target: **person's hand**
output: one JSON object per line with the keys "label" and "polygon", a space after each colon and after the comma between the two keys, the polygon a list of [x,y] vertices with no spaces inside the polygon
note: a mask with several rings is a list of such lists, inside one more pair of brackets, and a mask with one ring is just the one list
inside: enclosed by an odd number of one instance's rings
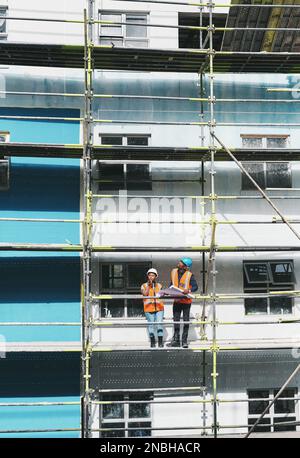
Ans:
{"label": "person's hand", "polygon": [[184,289],[183,292],[183,294],[187,295],[188,293],[189,295],[189,289]]}

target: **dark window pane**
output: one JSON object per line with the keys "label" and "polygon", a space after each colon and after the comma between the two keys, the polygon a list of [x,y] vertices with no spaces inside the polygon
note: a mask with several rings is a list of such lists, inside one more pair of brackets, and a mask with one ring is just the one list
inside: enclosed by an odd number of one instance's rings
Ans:
{"label": "dark window pane", "polygon": [[267,180],[266,187],[273,188],[291,188],[291,174],[290,169],[288,163],[266,163],[266,170]]}
{"label": "dark window pane", "polygon": [[[295,389],[288,389],[283,391],[278,400],[275,401],[274,410],[275,414],[282,413],[294,413],[295,411],[295,403],[294,399],[293,399],[296,393],[295,394]],[[285,400],[279,399],[281,398],[293,398],[290,400]],[[275,397],[278,392],[280,390],[275,390],[274,395]]]}
{"label": "dark window pane", "polygon": [[141,299],[131,299],[127,301],[127,309],[128,317],[143,317],[144,315],[143,303]]}
{"label": "dark window pane", "polygon": [[[265,183],[264,164],[262,163],[254,163],[248,164],[250,163],[243,164],[246,170],[250,175],[263,190],[266,186]],[[255,187],[249,179],[243,172],[242,175],[242,190],[253,190],[257,189]]]}
{"label": "dark window pane", "polygon": [[[101,434],[102,437],[125,437],[125,431],[111,430],[113,431],[102,431]],[[104,422],[101,427],[104,428],[125,428],[125,423],[108,423]]]}
{"label": "dark window pane", "polygon": [[113,299],[109,300],[105,300],[101,301],[101,317],[109,318],[112,317],[123,317],[124,315],[124,300],[120,299]]}
{"label": "dark window pane", "polygon": [[128,424],[129,428],[137,428],[137,429],[129,431],[128,432],[128,437],[136,437],[151,436],[151,430],[146,430],[142,428],[150,428],[151,426],[151,422],[131,422]]}
{"label": "dark window pane", "polygon": [[266,314],[268,310],[267,307],[267,298],[246,298],[245,301],[245,313],[248,314]]}
{"label": "dark window pane", "polygon": [[9,187],[9,161],[7,160],[1,160],[0,163],[0,190],[7,190]]}
{"label": "dark window pane", "polygon": [[6,135],[0,134],[0,143],[2,143],[6,142]]}
{"label": "dark window pane", "polygon": [[101,144],[104,145],[122,145],[122,136],[101,136]]}
{"label": "dark window pane", "polygon": [[124,178],[124,168],[122,164],[105,164],[101,163],[100,165],[99,163],[99,175],[101,180],[117,180],[122,181]]}
{"label": "dark window pane", "polygon": [[113,264],[109,265],[102,265],[101,272],[101,277],[102,283],[101,281],[102,288],[103,290],[107,290],[120,289],[124,288],[124,280],[123,265],[121,264]]}
{"label": "dark window pane", "polygon": [[267,267],[267,263],[246,263],[244,264],[244,268],[246,275],[247,281],[249,284],[254,283],[267,283],[269,280],[269,276]]}
{"label": "dark window pane", "polygon": [[[257,426],[255,427],[254,432],[271,432],[271,423],[270,418],[262,418]],[[255,418],[249,418],[248,421],[248,425],[251,426],[258,420]],[[250,428],[249,426],[249,430],[250,432]],[[268,425],[270,426],[267,426]]]}
{"label": "dark window pane", "polygon": [[127,190],[152,190],[152,184],[150,175],[149,164],[127,164]]}
{"label": "dark window pane", "polygon": [[133,136],[131,137],[127,137],[127,145],[130,146],[147,146],[148,144],[148,137],[145,137]]}
{"label": "dark window pane", "polygon": [[291,284],[295,281],[293,269],[293,264],[290,262],[271,262],[270,265],[273,278],[273,283],[280,283]]}
{"label": "dark window pane", "polygon": [[[124,404],[104,404],[102,407],[102,418],[105,419],[123,419],[124,417]],[[103,401],[123,401],[124,397],[121,395],[116,395],[111,394],[107,395],[103,395]]]}
{"label": "dark window pane", "polygon": [[124,189],[124,168],[123,164],[106,164],[100,163],[99,166],[99,180],[100,178],[99,187],[102,190],[113,190]]}
{"label": "dark window pane", "polygon": [[287,143],[287,138],[283,137],[276,138],[268,137],[267,140],[267,148],[285,148]]}
{"label": "dark window pane", "polygon": [[130,262],[127,266],[127,270],[128,274],[127,283],[128,287],[132,288],[136,288],[139,289],[141,285],[142,284],[146,282],[146,274],[147,270],[152,266],[148,263],[142,264],[130,264]]}
{"label": "dark window pane", "polygon": [[145,403],[143,404],[129,404],[129,418],[149,418],[150,416],[150,405]]}
{"label": "dark window pane", "polygon": [[108,290],[109,288],[110,267],[109,265],[103,265],[101,269],[101,283],[102,289]]}
{"label": "dark window pane", "polygon": [[293,302],[292,298],[288,297],[271,297],[273,298],[269,298],[270,302],[270,313],[273,314],[292,314]]}
{"label": "dark window pane", "polygon": [[[137,404],[129,404],[129,418],[149,418],[151,414],[150,404],[145,403],[141,404],[135,403]],[[147,401],[153,398],[152,395],[145,393],[140,393],[134,394],[134,393],[129,395],[129,400],[133,401],[137,401],[141,400],[143,401]]]}
{"label": "dark window pane", "polygon": [[[264,411],[268,404],[268,401],[251,401],[253,402],[249,402],[249,414],[260,414]],[[268,399],[269,397],[269,391],[265,390],[250,390],[252,391],[248,391],[248,398],[251,399],[259,399],[264,398]]]}
{"label": "dark window pane", "polygon": [[296,425],[284,425],[280,426],[279,424],[281,423],[294,422],[296,421],[296,417],[287,417],[283,418],[274,418],[274,431],[296,431]]}

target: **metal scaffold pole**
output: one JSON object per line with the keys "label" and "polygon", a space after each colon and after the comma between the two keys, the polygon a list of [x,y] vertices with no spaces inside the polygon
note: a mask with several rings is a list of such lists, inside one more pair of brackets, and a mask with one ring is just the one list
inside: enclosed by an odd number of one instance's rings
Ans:
{"label": "metal scaffold pole", "polygon": [[85,97],[84,110],[83,133],[83,202],[84,222],[82,226],[83,251],[82,256],[82,276],[83,280],[82,289],[82,416],[81,434],[83,438],[89,437],[90,426],[89,423],[90,387],[90,359],[91,337],[91,278],[92,268],[91,264],[92,248],[92,159],[93,131],[93,108],[92,104],[93,94],[93,60],[92,56],[93,48],[93,35],[91,22],[93,9],[93,1],[89,0],[88,9],[84,11],[84,65]]}
{"label": "metal scaffold pole", "polygon": [[207,277],[210,273],[212,277],[211,283],[212,313],[212,355],[213,361],[211,378],[212,376],[212,389],[213,411],[213,432],[214,438],[217,438],[218,429],[217,420],[217,353],[218,349],[217,345],[216,326],[217,317],[216,316],[216,304],[217,300],[216,295],[216,277],[217,273],[216,269],[215,248],[216,216],[215,183],[215,157],[216,149],[214,132],[215,134],[214,101],[214,49],[213,34],[214,30],[213,23],[213,14],[214,4],[211,0],[208,7],[209,13],[209,25],[208,29],[209,41],[209,95],[210,101],[209,105],[210,111],[209,134],[209,141],[210,157],[211,161],[210,166],[210,180],[211,202],[211,237],[210,252],[207,271]]}

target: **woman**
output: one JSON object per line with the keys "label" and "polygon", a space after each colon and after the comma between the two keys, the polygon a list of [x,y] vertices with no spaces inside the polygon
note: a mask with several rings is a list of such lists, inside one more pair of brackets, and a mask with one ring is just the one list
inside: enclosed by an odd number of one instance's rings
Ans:
{"label": "woman", "polygon": [[[143,300],[144,304],[144,310],[146,318],[149,323],[148,329],[150,340],[150,344],[151,348],[155,347],[156,343],[155,336],[155,328],[157,329],[158,343],[158,347],[163,348],[163,328],[162,324],[158,324],[154,325],[153,323],[158,322],[162,323],[164,314],[164,306],[163,302],[159,299],[155,299],[154,296],[156,296],[162,288],[161,284],[157,282],[158,274],[157,269],[152,268],[147,271],[147,282],[141,286],[141,292],[143,296],[147,296],[148,298]],[[151,297],[148,296],[153,296],[153,300]]]}

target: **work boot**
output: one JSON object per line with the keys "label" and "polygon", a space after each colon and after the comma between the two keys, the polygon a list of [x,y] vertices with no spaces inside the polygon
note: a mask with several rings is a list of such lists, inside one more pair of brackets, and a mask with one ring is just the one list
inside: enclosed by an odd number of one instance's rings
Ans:
{"label": "work boot", "polygon": [[182,339],[182,348],[188,348],[188,346],[187,339]]}
{"label": "work boot", "polygon": [[182,348],[188,348],[187,337],[187,333],[185,332],[183,332],[182,337]]}
{"label": "work boot", "polygon": [[162,336],[158,336],[158,346],[159,348],[163,348],[164,346],[163,341],[163,337]]}
{"label": "work boot", "polygon": [[154,335],[150,335],[150,347],[153,348],[156,346],[156,343]]}
{"label": "work boot", "polygon": [[167,344],[168,347],[180,347],[180,343],[179,334],[174,334],[174,335],[170,343]]}

